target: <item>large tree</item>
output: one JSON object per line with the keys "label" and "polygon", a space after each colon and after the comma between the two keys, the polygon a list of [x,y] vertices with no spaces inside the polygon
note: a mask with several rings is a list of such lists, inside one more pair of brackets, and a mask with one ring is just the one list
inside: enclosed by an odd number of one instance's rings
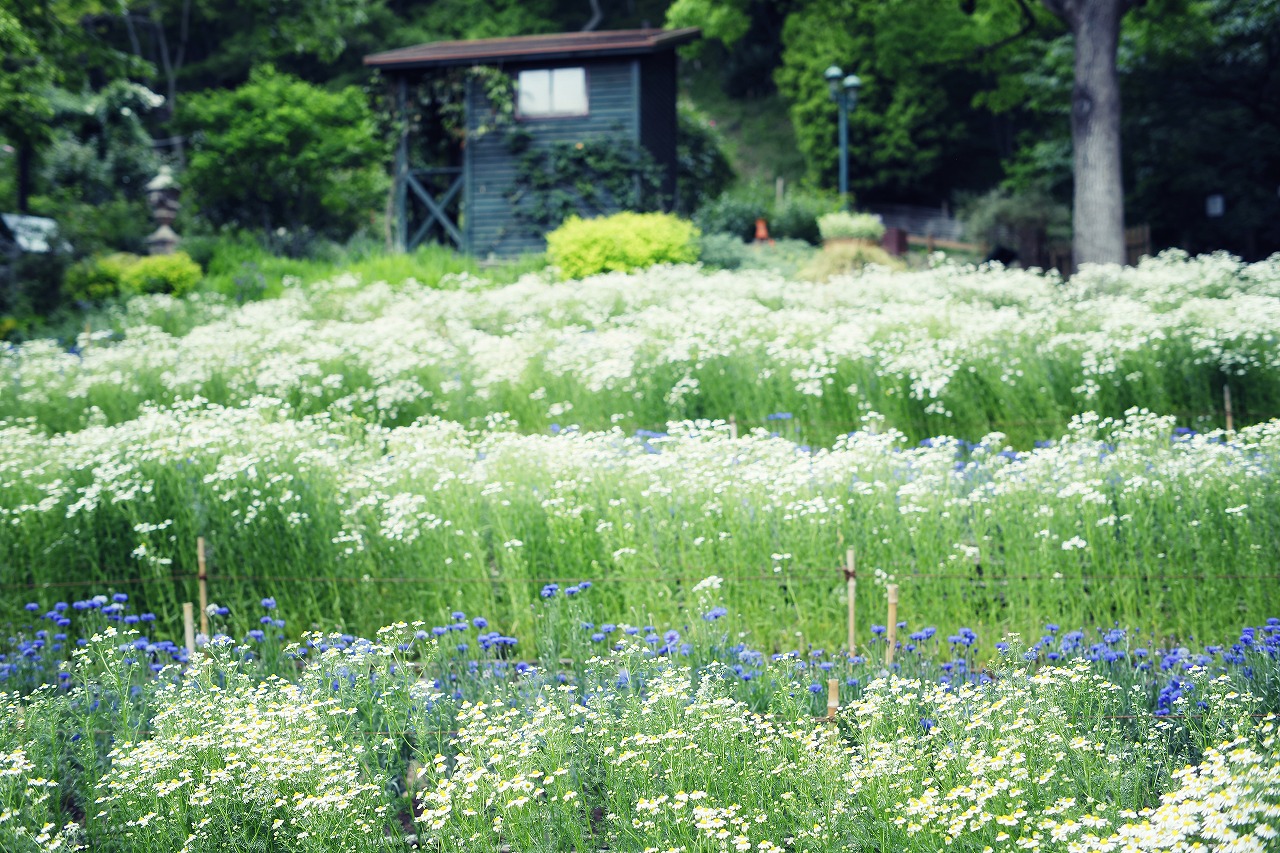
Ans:
{"label": "large tree", "polygon": [[1121,99],[1117,60],[1121,19],[1140,0],[1042,0],[1045,6],[1067,24],[1075,41],[1074,80],[1071,101],[1071,129],[1074,167],[1073,218],[1073,255],[1075,263],[1125,263],[1124,206],[1121,160]]}

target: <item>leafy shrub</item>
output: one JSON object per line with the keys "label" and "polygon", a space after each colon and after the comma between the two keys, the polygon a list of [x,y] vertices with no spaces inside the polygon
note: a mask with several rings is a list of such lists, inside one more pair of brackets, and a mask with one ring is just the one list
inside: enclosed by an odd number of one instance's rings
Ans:
{"label": "leafy shrub", "polygon": [[707,267],[729,270],[740,269],[751,260],[749,247],[737,235],[722,233],[702,234],[699,240],[699,260]]}
{"label": "leafy shrub", "polygon": [[141,257],[126,253],[115,253],[84,260],[69,268],[63,280],[63,296],[72,300],[98,302],[116,297],[147,293],[170,293],[181,295],[191,292],[204,276],[201,267],[184,252],[178,252],[173,254]]}
{"label": "leafy shrub", "polygon": [[677,188],[676,209],[686,215],[697,210],[708,201],[720,195],[733,182],[735,175],[725,149],[724,139],[710,119],[690,104],[682,100],[678,103],[677,152]]}
{"label": "leafy shrub", "polygon": [[693,215],[693,222],[705,233],[724,233],[736,235],[742,240],[747,241],[754,239],[757,219],[762,218],[769,219],[770,204],[762,195],[743,192],[723,193],[704,205]]}
{"label": "leafy shrub", "polygon": [[177,252],[169,255],[158,255],[139,258],[124,269],[120,282],[122,291],[129,294],[150,293],[170,293],[180,296],[191,292],[201,280],[203,273],[200,267],[185,252]]}
{"label": "leafy shrub", "polygon": [[850,239],[863,240],[877,243],[884,237],[885,227],[880,216],[868,213],[851,213],[843,211],[834,211],[818,218],[818,225],[823,240],[842,239]]}
{"label": "leafy shrub", "polygon": [[107,255],[89,258],[79,262],[69,268],[64,277],[62,289],[64,297],[76,301],[97,302],[116,297],[128,292],[124,284],[125,274],[139,259],[137,255],[126,253],[113,253]]}
{"label": "leafy shrub", "polygon": [[365,221],[370,212],[381,208],[384,198],[387,146],[362,93],[355,86],[331,93],[266,66],[255,70],[246,84],[234,91],[216,91],[189,97],[179,117],[181,128],[191,136],[191,152],[185,180],[194,195],[198,211],[214,225],[239,224],[273,233],[278,229],[345,238]]}
{"label": "leafy shrub", "polygon": [[781,205],[776,206],[769,222],[771,237],[797,239],[816,245],[822,240],[819,224],[820,217],[834,210],[838,204],[835,199],[819,195],[801,194],[793,194],[786,197]]}
{"label": "leafy shrub", "polygon": [[1042,233],[1050,240],[1061,241],[1068,240],[1071,235],[1071,219],[1068,207],[1044,192],[1036,191],[1014,194],[1002,189],[996,189],[967,203],[961,214],[966,235],[971,240],[991,246],[1001,245],[1012,246],[1018,242],[1018,232],[1028,229]]}
{"label": "leafy shrub", "polygon": [[563,278],[572,279],[610,271],[630,271],[661,263],[688,263],[697,260],[699,231],[692,223],[670,214],[624,212],[612,216],[587,220],[572,216],[558,228],[547,235],[548,257],[551,264],[559,267]]}
{"label": "leafy shrub", "polygon": [[892,269],[903,269],[904,265],[881,247],[859,243],[833,245],[826,250],[816,253],[813,258],[799,273],[800,278],[813,281],[826,281],[837,276],[858,273],[870,264]]}

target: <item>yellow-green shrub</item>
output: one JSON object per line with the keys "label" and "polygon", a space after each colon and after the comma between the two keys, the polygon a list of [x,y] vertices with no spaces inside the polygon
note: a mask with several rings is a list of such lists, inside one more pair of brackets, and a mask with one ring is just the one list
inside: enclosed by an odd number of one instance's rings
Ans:
{"label": "yellow-green shrub", "polygon": [[624,212],[607,217],[587,220],[572,216],[558,228],[547,235],[548,260],[559,269],[564,279],[580,278],[602,272],[635,270],[661,263],[692,263],[698,259],[698,229],[690,222],[669,214]]}
{"label": "yellow-green shrub", "polygon": [[204,274],[199,266],[184,251],[167,255],[156,255],[139,258],[125,269],[121,278],[121,291],[128,294],[151,293],[170,293],[180,296],[192,292]]}
{"label": "yellow-green shrub", "polygon": [[80,301],[99,301],[115,297],[126,292],[122,285],[126,271],[139,261],[138,256],[126,253],[115,253],[85,259],[68,268],[63,280],[63,296],[69,299]]}
{"label": "yellow-green shrub", "polygon": [[99,301],[111,298],[146,293],[171,293],[181,296],[192,291],[204,276],[201,267],[183,251],[172,254],[141,257],[126,253],[117,253],[86,259],[69,268],[63,279],[63,296],[72,300]]}

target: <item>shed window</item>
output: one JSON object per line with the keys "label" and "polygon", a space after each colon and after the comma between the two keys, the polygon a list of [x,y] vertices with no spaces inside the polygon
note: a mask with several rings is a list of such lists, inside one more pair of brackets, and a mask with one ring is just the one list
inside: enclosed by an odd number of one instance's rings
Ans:
{"label": "shed window", "polygon": [[581,67],[546,69],[520,71],[518,78],[518,108],[520,117],[576,116],[588,114],[588,104],[585,69]]}

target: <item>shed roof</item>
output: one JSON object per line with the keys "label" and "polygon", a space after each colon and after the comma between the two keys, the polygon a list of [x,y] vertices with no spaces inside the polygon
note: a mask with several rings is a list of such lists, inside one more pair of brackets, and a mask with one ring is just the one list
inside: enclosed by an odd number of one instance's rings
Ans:
{"label": "shed roof", "polygon": [[651,53],[676,47],[700,36],[700,28],[690,27],[670,30],[652,28],[646,29],[579,32],[429,43],[364,56],[364,65],[394,71],[521,60],[557,60]]}

